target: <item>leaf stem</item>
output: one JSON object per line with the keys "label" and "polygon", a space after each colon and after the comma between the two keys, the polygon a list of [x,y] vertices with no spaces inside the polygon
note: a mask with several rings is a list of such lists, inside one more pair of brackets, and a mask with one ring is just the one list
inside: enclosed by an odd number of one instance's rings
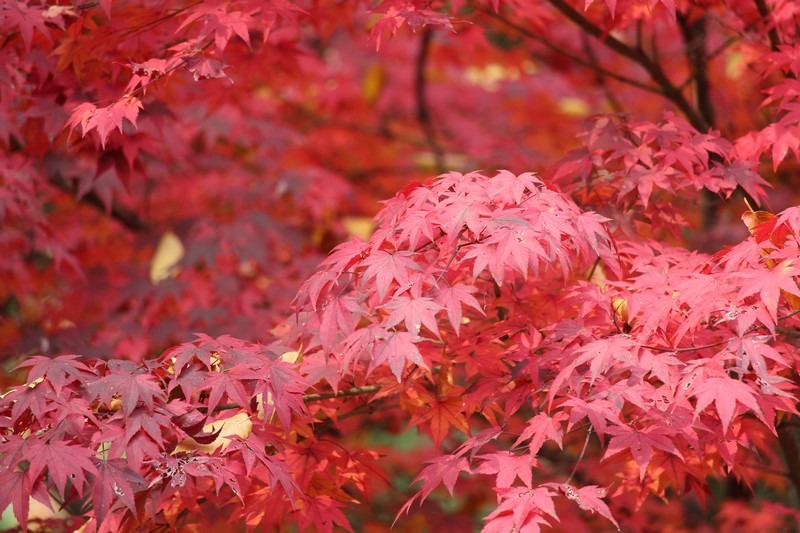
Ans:
{"label": "leaf stem", "polygon": [[574,465],[572,470],[568,478],[565,483],[568,484],[570,483],[576,473],[579,466],[584,456],[587,449],[590,437],[592,433],[592,427],[593,426],[589,425],[587,431],[586,437],[580,454],[577,460]]}

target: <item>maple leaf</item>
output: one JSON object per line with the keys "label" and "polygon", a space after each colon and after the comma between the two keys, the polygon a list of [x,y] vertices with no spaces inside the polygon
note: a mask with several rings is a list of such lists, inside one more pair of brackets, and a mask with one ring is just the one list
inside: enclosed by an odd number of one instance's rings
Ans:
{"label": "maple leaf", "polygon": [[439,448],[449,433],[451,425],[465,433],[469,434],[469,425],[464,414],[464,402],[462,398],[462,392],[460,388],[454,388],[446,395],[440,393],[434,396],[422,392],[418,401],[421,405],[414,413],[409,422],[410,425],[416,425],[428,422],[435,446]]}
{"label": "maple leaf", "polygon": [[329,350],[340,335],[346,336],[354,332],[356,323],[363,310],[361,304],[353,297],[347,294],[332,298],[325,302],[319,312],[320,319],[319,332],[320,343],[325,350]]}
{"label": "maple leaf", "polygon": [[254,11],[250,13],[239,11],[228,11],[225,5],[201,5],[193,5],[188,15],[176,29],[176,33],[198,20],[202,20],[203,24],[199,33],[195,38],[198,42],[203,40],[210,34],[214,33],[214,41],[219,52],[223,51],[234,34],[240,38],[250,47],[250,41],[248,25],[253,21],[252,16]]}
{"label": "maple leaf", "polygon": [[409,332],[397,331],[390,334],[386,339],[382,340],[376,345],[372,354],[372,360],[370,364],[369,371],[376,367],[384,362],[388,362],[390,369],[400,383],[402,377],[402,373],[407,360],[414,363],[423,368],[428,368],[418,348],[419,337]]}
{"label": "maple leaf", "polygon": [[107,363],[108,374],[95,381],[88,383],[87,390],[91,399],[97,398],[109,407],[115,397],[119,397],[122,405],[122,411],[125,416],[130,416],[137,407],[140,401],[143,402],[148,411],[152,411],[156,401],[165,401],[165,396],[156,379],[152,374],[147,373],[145,368],[129,361],[112,360]]}
{"label": "maple leaf", "polygon": [[56,394],[60,395],[63,388],[76,381],[82,384],[86,383],[88,379],[94,375],[88,367],[77,359],[81,357],[77,355],[62,355],[56,357],[34,356],[19,364],[15,369],[31,367],[28,376],[28,383],[35,383],[41,378],[46,379],[53,387]]}
{"label": "maple leaf", "polygon": [[284,428],[288,430],[291,426],[291,419],[292,413],[300,414],[308,412],[303,397],[304,392],[312,385],[307,379],[299,374],[292,365],[281,360],[261,367],[250,367],[257,371],[250,371],[250,375],[256,375],[260,377],[255,386],[255,392],[260,394],[267,399],[265,410],[265,418],[268,419],[272,416],[272,412],[276,413]]}
{"label": "maple leaf", "polygon": [[[200,390],[209,390],[208,407],[208,411],[213,412],[224,396],[234,403],[241,407],[247,407],[250,403],[251,394],[245,387],[242,381],[242,376],[238,376],[236,372],[232,372],[228,370],[216,372],[206,372],[206,378]],[[248,369],[245,374],[251,374]]]}
{"label": "maple leaf", "polygon": [[744,281],[741,293],[743,297],[749,296],[758,293],[767,310],[772,318],[773,322],[777,322],[777,312],[781,291],[800,297],[800,290],[794,278],[800,275],[800,269],[795,260],[790,259],[782,262],[769,271],[743,271],[737,275]]}
{"label": "maple leaf", "polygon": [[607,428],[607,433],[614,435],[611,439],[601,460],[601,461],[626,450],[630,452],[639,469],[640,480],[644,479],[645,473],[652,457],[654,449],[658,449],[674,455],[684,461],[683,456],[673,440],[675,436],[675,430],[667,427],[652,426],[641,429],[636,429],[624,426],[612,426]]}
{"label": "maple leaf", "polygon": [[4,395],[3,400],[12,404],[10,415],[11,422],[17,422],[28,410],[42,425],[46,425],[46,414],[50,411],[54,394],[54,390],[50,382],[33,382],[27,386],[13,389]]}
{"label": "maple leaf", "polygon": [[414,29],[428,25],[440,25],[454,31],[450,17],[444,14],[427,9],[418,9],[410,0],[393,0],[381,3],[380,7],[382,11],[381,17],[371,31],[376,40],[376,50],[380,49],[382,33],[389,30],[394,37],[398,30],[406,22]]}
{"label": "maple leaf", "polygon": [[563,430],[560,423],[567,418],[567,414],[563,411],[555,413],[553,417],[541,411],[531,419],[525,429],[514,444],[514,448],[523,442],[530,439],[529,445],[529,449],[531,456],[535,457],[546,440],[553,440],[559,447],[563,449],[562,436],[563,438]]}
{"label": "maple leaf", "polygon": [[45,23],[45,11],[35,6],[30,5],[26,2],[16,0],[4,1],[1,7],[3,12],[0,21],[0,32],[6,33],[12,31],[16,26],[22,36],[26,49],[30,49],[33,36],[34,29],[37,30],[50,41],[50,33]]}
{"label": "maple leaf", "polygon": [[202,57],[190,57],[185,60],[184,64],[186,69],[193,74],[194,81],[223,78],[233,83],[233,81],[224,71],[225,65],[220,61],[212,58]]}
{"label": "maple leaf", "polygon": [[127,95],[106,107],[98,107],[90,103],[84,103],[77,106],[73,111],[67,125],[73,130],[77,125],[81,125],[82,136],[86,136],[91,130],[97,130],[101,141],[101,146],[105,148],[107,140],[111,132],[116,129],[123,133],[124,120],[128,122],[132,127],[136,128],[138,115],[143,106],[140,100],[134,96]]}
{"label": "maple leaf", "polygon": [[[445,194],[436,209],[436,219],[437,223],[451,240],[456,240],[465,226],[475,237],[480,236],[486,226],[486,220],[492,216],[492,211],[486,200],[486,193],[477,187],[473,190],[466,189],[467,180],[461,189],[449,194]],[[489,181],[484,176],[481,181]]]}
{"label": "maple leaf", "polygon": [[115,501],[119,501],[135,515],[136,507],[134,495],[146,486],[147,482],[144,478],[134,471],[121,459],[101,460],[97,466],[97,471],[92,484],[92,501],[95,520],[102,525],[106,517],[113,507]]}
{"label": "maple leaf", "polygon": [[430,298],[414,298],[406,296],[397,296],[388,303],[380,307],[392,310],[392,312],[386,320],[385,326],[388,330],[401,322],[405,324],[406,330],[416,336],[420,334],[422,324],[439,338],[439,331],[437,321],[435,316],[443,307]]}
{"label": "maple leaf", "polygon": [[379,298],[383,300],[393,280],[399,285],[401,290],[405,290],[409,282],[408,270],[421,271],[421,267],[414,261],[415,254],[407,251],[401,251],[391,252],[383,250],[377,250],[361,261],[361,265],[366,267],[362,278],[365,283],[374,277]]}
{"label": "maple leaf", "polygon": [[737,401],[752,411],[768,426],[763,413],[758,403],[755,391],[744,382],[723,375],[719,376],[707,376],[693,385],[692,393],[696,396],[695,417],[705,409],[709,404],[714,403],[724,431],[728,429],[733,418]]}
{"label": "maple leaf", "polygon": [[427,465],[414,480],[412,484],[422,480],[422,487],[419,492],[404,505],[399,514],[409,509],[415,498],[419,497],[420,501],[424,501],[437,486],[443,483],[452,497],[454,488],[459,475],[462,472],[471,473],[469,463],[466,458],[453,455],[445,455],[426,461]]}
{"label": "maple leaf", "polygon": [[532,489],[515,487],[506,489],[496,489],[501,500],[497,508],[484,519],[486,523],[483,531],[491,532],[522,531],[539,532],[539,524],[551,525],[545,516],[558,520],[553,499],[556,495],[548,486],[540,486]]}
{"label": "maple leaf", "polygon": [[289,497],[293,498],[300,488],[292,477],[288,465],[277,457],[267,453],[267,447],[274,449],[273,445],[265,440],[266,435],[254,430],[245,440],[238,437],[233,437],[224,452],[227,457],[239,453],[243,459],[247,476],[251,476],[257,464],[263,465],[266,469],[271,487],[281,486]]}
{"label": "maple leaf", "polygon": [[537,465],[534,454],[518,454],[508,451],[501,451],[477,456],[477,458],[483,461],[473,472],[479,474],[496,474],[496,479],[495,486],[500,489],[511,487],[517,477],[524,483],[526,487],[532,488],[532,475],[533,467]]}
{"label": "maple leaf", "polygon": [[549,483],[545,485],[559,490],[564,493],[567,498],[573,501],[583,510],[587,510],[591,512],[597,512],[611,522],[619,531],[620,527],[614,518],[605,502],[601,498],[605,497],[607,492],[606,489],[593,485],[584,486],[578,489],[568,484],[561,484]]}
{"label": "maple leaf", "polygon": [[447,311],[448,318],[457,335],[459,334],[462,319],[463,305],[467,305],[482,314],[486,314],[473,294],[477,289],[473,286],[461,283],[439,287],[435,292],[434,301]]}
{"label": "maple leaf", "polygon": [[341,509],[344,505],[328,496],[321,495],[303,500],[303,507],[298,523],[299,530],[304,530],[313,525],[316,531],[325,532],[334,532],[337,528],[342,528],[352,533],[353,529]]}
{"label": "maple leaf", "polygon": [[22,529],[26,531],[28,522],[29,514],[30,498],[33,487],[33,480],[30,473],[25,470],[14,469],[9,471],[4,475],[0,476],[0,507],[6,509],[10,504],[13,508],[14,516]]}
{"label": "maple leaf", "polygon": [[498,426],[494,426],[481,431],[469,438],[460,445],[454,455],[462,455],[468,451],[470,454],[470,459],[474,459],[475,456],[480,449],[489,442],[498,438],[502,432],[502,428]]}
{"label": "maple leaf", "polygon": [[67,444],[63,442],[54,440],[48,442],[41,439],[30,439],[23,457],[29,461],[29,472],[34,480],[46,469],[56,488],[62,496],[66,495],[66,485],[68,480],[76,488],[79,494],[83,494],[83,489],[87,482],[86,474],[91,476],[97,474],[97,469],[89,458],[93,453],[85,447]]}

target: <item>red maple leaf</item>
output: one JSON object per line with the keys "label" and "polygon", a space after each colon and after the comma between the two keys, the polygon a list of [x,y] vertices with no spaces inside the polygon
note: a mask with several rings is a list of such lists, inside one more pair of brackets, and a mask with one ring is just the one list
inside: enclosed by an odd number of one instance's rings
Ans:
{"label": "red maple leaf", "polygon": [[421,393],[415,404],[419,405],[408,424],[417,425],[427,422],[436,447],[438,448],[449,433],[452,426],[465,433],[469,434],[469,425],[464,414],[464,402],[462,396],[463,391],[459,387],[454,387],[446,394],[429,395],[426,391]]}
{"label": "red maple leaf", "polygon": [[561,448],[563,448],[562,438],[563,434],[563,430],[561,424],[567,417],[567,413],[563,412],[556,412],[553,417],[543,412],[539,413],[532,418],[525,429],[514,444],[514,448],[530,438],[529,449],[531,456],[535,457],[538,453],[545,441],[552,440]]}
{"label": "red maple leaf", "polygon": [[391,252],[383,250],[377,250],[361,261],[361,265],[366,267],[362,278],[364,283],[374,278],[379,298],[383,299],[393,281],[403,290],[408,286],[409,280],[408,270],[423,270],[414,260],[415,253],[404,251]]}
{"label": "red maple leaf", "polygon": [[34,356],[20,364],[15,368],[31,367],[28,376],[28,382],[35,382],[41,378],[46,379],[53,387],[56,394],[61,394],[62,388],[76,381],[82,384],[90,377],[94,375],[88,367],[77,359],[81,357],[77,355],[63,355],[55,357]]}
{"label": "red maple leaf", "polygon": [[388,303],[380,307],[392,310],[392,312],[386,321],[385,326],[388,330],[403,321],[407,331],[415,335],[419,335],[422,324],[438,337],[439,333],[437,321],[435,316],[442,307],[432,299],[423,297],[419,298],[414,298],[407,296],[399,296],[394,298]]}
{"label": "red maple leaf", "polygon": [[484,519],[486,523],[483,530],[498,533],[510,531],[529,531],[533,533],[540,531],[539,524],[551,525],[545,516],[558,520],[553,499],[557,494],[545,485],[534,488],[518,487],[497,490],[502,502]]}
{"label": "red maple leaf", "polygon": [[83,489],[87,482],[86,474],[92,476],[97,474],[97,470],[90,458],[92,451],[83,446],[70,445],[62,441],[55,440],[47,441],[40,438],[36,439],[32,438],[29,441],[23,457],[29,461],[29,473],[35,480],[46,469],[50,478],[61,495],[65,495],[67,481],[71,482],[72,486],[76,488],[79,494],[83,494]]}
{"label": "red maple leaf", "polygon": [[122,459],[101,460],[97,467],[97,472],[92,483],[94,515],[98,524],[102,524],[106,516],[113,507],[115,502],[120,502],[134,514],[136,513],[135,494],[147,485],[147,481],[141,476],[130,468]]}
{"label": "red maple leaf", "polygon": [[165,400],[165,395],[154,376],[147,372],[146,368],[129,361],[115,360],[107,362],[108,374],[86,386],[91,399],[98,398],[109,407],[114,397],[119,397],[122,404],[122,411],[125,416],[130,416],[137,407],[140,401],[144,403],[148,410],[152,411],[156,400]]}
{"label": "red maple leaf", "polygon": [[469,464],[466,458],[454,455],[445,455],[426,461],[427,465],[414,480],[412,484],[422,480],[422,488],[403,506],[398,515],[410,508],[414,500],[418,498],[423,502],[433,490],[441,484],[444,484],[450,494],[453,495],[455,484],[461,472],[471,472]]}
{"label": "red maple leaf", "polygon": [[652,426],[642,429],[636,429],[624,426],[612,426],[607,428],[607,433],[614,435],[608,445],[602,460],[625,451],[630,452],[639,469],[640,479],[643,479],[653,454],[654,449],[658,449],[674,455],[683,460],[683,456],[673,440],[675,436],[675,430],[666,427]]}
{"label": "red maple leaf", "polygon": [[448,285],[438,288],[435,294],[434,301],[443,307],[446,311],[451,325],[457,334],[459,333],[463,314],[463,305],[467,305],[482,314],[486,314],[473,294],[477,290],[474,286],[461,283],[459,284]]}
{"label": "red maple leaf", "polygon": [[388,362],[390,369],[400,383],[402,377],[402,373],[407,360],[414,363],[423,368],[428,368],[421,354],[417,345],[420,338],[410,332],[398,331],[390,334],[386,339],[379,342],[372,353],[373,357],[369,369],[370,371],[374,368],[383,363]]}
{"label": "red maple leaf", "polygon": [[98,132],[101,142],[101,146],[105,148],[107,140],[111,132],[116,129],[123,133],[124,121],[136,128],[138,115],[143,106],[140,100],[134,96],[128,95],[118,100],[106,107],[98,107],[90,103],[82,103],[73,110],[67,124],[73,131],[79,124],[82,130],[82,136],[85,136],[94,129]]}
{"label": "red maple leaf", "polygon": [[484,461],[474,469],[474,473],[483,474],[496,474],[496,479],[495,486],[500,489],[511,487],[517,477],[524,483],[526,487],[532,488],[532,478],[533,468],[538,465],[533,454],[516,454],[510,451],[501,451],[477,456],[477,459]]}
{"label": "red maple leaf", "polygon": [[568,484],[562,484],[548,483],[547,486],[560,490],[567,498],[573,501],[583,510],[587,510],[591,512],[597,512],[611,522],[619,530],[619,525],[612,515],[608,506],[601,498],[605,497],[607,492],[605,489],[594,485],[585,486],[578,489]]}

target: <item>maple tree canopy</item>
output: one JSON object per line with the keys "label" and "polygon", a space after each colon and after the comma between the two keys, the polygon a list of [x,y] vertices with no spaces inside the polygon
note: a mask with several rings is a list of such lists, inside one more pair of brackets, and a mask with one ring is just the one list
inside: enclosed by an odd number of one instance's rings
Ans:
{"label": "maple tree canopy", "polygon": [[800,523],[799,393],[800,348],[800,4],[792,0],[385,0],[344,2],[337,0],[0,0],[0,423],[0,527],[80,532],[155,531],[458,531],[510,532],[687,529],[786,531]]}

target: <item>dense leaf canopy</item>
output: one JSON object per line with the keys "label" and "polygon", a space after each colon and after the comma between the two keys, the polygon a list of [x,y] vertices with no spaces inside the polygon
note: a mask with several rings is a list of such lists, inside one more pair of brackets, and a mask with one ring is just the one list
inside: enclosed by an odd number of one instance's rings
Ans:
{"label": "dense leaf canopy", "polygon": [[385,531],[541,531],[715,527],[746,531],[783,531],[800,521],[797,393],[800,382],[800,213],[796,162],[800,148],[800,7],[792,0],[453,0],[314,1],[308,0],[90,1],[0,0],[0,357],[0,505],[7,523],[79,531],[240,530]]}

